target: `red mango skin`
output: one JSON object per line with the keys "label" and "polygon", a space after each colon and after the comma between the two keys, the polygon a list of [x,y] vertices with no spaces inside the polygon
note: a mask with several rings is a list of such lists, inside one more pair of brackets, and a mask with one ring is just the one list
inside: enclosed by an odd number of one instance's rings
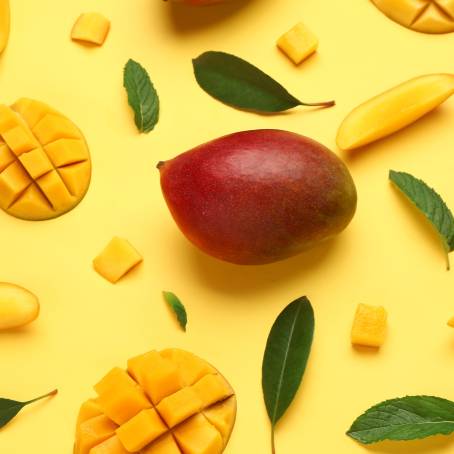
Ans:
{"label": "red mango skin", "polygon": [[353,180],[345,164],[331,151],[312,139],[290,132],[279,130],[252,130],[228,135],[199,146],[168,161],[159,163],[162,190],[171,214],[181,230],[192,243],[208,254],[221,260],[244,265],[266,264],[284,259],[297,254],[341,232],[349,224],[356,210],[357,195]]}

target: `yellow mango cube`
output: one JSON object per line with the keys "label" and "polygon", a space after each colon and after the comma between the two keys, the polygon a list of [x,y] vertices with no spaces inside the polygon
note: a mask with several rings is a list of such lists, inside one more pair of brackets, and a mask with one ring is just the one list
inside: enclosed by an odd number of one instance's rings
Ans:
{"label": "yellow mango cube", "polygon": [[0,172],[7,168],[10,164],[16,160],[16,157],[5,143],[1,143],[3,144],[0,144]]}
{"label": "yellow mango cube", "polygon": [[277,42],[277,46],[297,65],[302,62],[317,50],[319,42],[317,37],[302,23],[299,23],[279,38]]}
{"label": "yellow mango cube", "polygon": [[42,148],[37,148],[33,150],[19,155],[19,160],[30,176],[34,179],[36,179],[40,177],[54,169],[54,168],[48,157]]}
{"label": "yellow mango cube", "polygon": [[48,113],[32,128],[32,132],[42,145],[47,145],[62,138],[69,139],[80,139],[80,131],[70,120],[58,114]]}
{"label": "yellow mango cube", "polygon": [[141,454],[182,454],[174,438],[171,434],[166,434],[151,444],[141,451]]}
{"label": "yellow mango cube", "polygon": [[25,152],[30,151],[39,146],[39,144],[33,136],[26,130],[24,126],[19,125],[2,133],[2,138],[13,152],[18,156]]}
{"label": "yellow mango cube", "polygon": [[95,446],[91,449],[89,454],[129,454],[120,441],[118,436],[114,435],[103,442]]}
{"label": "yellow mango cube", "polygon": [[382,346],[385,340],[387,327],[387,312],[383,307],[360,304],[357,309],[351,333],[351,344],[372,347],[378,347]]}
{"label": "yellow mango cube", "polygon": [[118,426],[103,414],[83,422],[80,426],[78,433],[78,440],[76,446],[77,454],[90,454],[90,449],[106,440],[115,434],[115,431]]}
{"label": "yellow mango cube", "polygon": [[98,45],[102,45],[106,39],[110,29],[110,21],[100,13],[84,13],[78,18],[73,27],[71,34],[71,38],[76,41],[86,42]]}
{"label": "yellow mango cube", "polygon": [[225,399],[233,394],[233,391],[225,380],[220,375],[216,374],[211,374],[204,377],[191,387],[203,403],[203,407],[205,408],[215,403]]}
{"label": "yellow mango cube", "polygon": [[77,422],[77,426],[79,426],[84,422],[95,417],[103,414],[102,409],[96,399],[90,399],[85,402],[82,405],[79,412]]}
{"label": "yellow mango cube", "polygon": [[202,412],[207,419],[219,432],[223,440],[224,445],[226,445],[229,439],[235,422],[236,410],[236,399],[232,397],[208,408]]}
{"label": "yellow mango cube", "polygon": [[152,409],[143,410],[134,417],[118,428],[116,432],[118,437],[125,448],[130,452],[137,452],[168,431],[167,428],[156,411],[153,407]]}
{"label": "yellow mango cube", "polygon": [[93,260],[93,264],[94,268],[99,274],[112,283],[115,283],[137,265],[142,262],[143,258],[133,246],[125,239],[114,237],[100,255]]}
{"label": "yellow mango cube", "polygon": [[109,391],[117,387],[134,386],[135,384],[134,380],[132,379],[126,371],[118,367],[115,367],[104,376],[94,387],[97,394],[100,395]]}
{"label": "yellow mango cube", "polygon": [[29,176],[17,160],[6,168],[0,175],[0,204],[5,209],[9,207],[14,201],[32,182]]}
{"label": "yellow mango cube", "polygon": [[186,419],[201,411],[203,407],[203,403],[193,389],[189,388],[184,388],[179,391],[164,399],[158,404],[156,408],[161,416],[170,428],[174,427]]}
{"label": "yellow mango cube", "polygon": [[71,194],[65,184],[62,180],[59,174],[56,170],[52,170],[42,176],[36,180],[36,182],[44,194],[55,210],[64,210],[66,206],[68,206],[73,198]]}

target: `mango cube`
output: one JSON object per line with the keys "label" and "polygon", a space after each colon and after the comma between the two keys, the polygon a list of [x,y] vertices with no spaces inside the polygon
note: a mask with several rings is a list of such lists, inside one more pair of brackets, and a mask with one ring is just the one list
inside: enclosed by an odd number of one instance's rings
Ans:
{"label": "mango cube", "polygon": [[159,413],[170,428],[174,427],[186,419],[201,411],[203,407],[203,403],[193,389],[189,388],[184,388],[179,391],[164,399],[156,407]]}
{"label": "mango cube", "polygon": [[24,153],[19,156],[19,160],[30,176],[34,179],[36,179],[53,170],[54,168],[48,157],[41,147],[25,153]]}
{"label": "mango cube", "polygon": [[302,23],[299,23],[279,38],[277,42],[277,46],[297,65],[302,62],[317,50],[319,42],[317,37]]}
{"label": "mango cube", "polygon": [[79,412],[77,425],[79,426],[84,422],[97,416],[103,415],[103,412],[98,402],[94,399],[90,399],[85,402],[82,405]]}
{"label": "mango cube", "polygon": [[114,435],[101,443],[95,446],[90,450],[90,454],[129,454],[120,441],[118,436]]}
{"label": "mango cube", "polygon": [[217,402],[221,401],[232,395],[233,391],[225,380],[220,375],[216,374],[211,374],[204,377],[191,387],[203,403],[203,407],[205,408],[210,406]]}
{"label": "mango cube", "polygon": [[235,421],[236,409],[236,399],[232,397],[208,408],[202,412],[207,419],[220,433],[225,446],[229,439]]}
{"label": "mango cube", "polygon": [[82,41],[98,45],[102,45],[106,39],[110,29],[110,21],[100,13],[84,13],[78,18],[73,27],[71,34],[71,38],[76,41]]}
{"label": "mango cube", "polygon": [[383,345],[386,336],[387,322],[387,312],[383,307],[360,304],[357,309],[351,333],[351,344],[372,347],[379,347]]}
{"label": "mango cube", "polygon": [[115,434],[115,431],[118,426],[105,416],[101,415],[83,422],[80,426],[78,432],[78,439],[76,445],[77,454],[89,454],[91,449],[109,438]]}
{"label": "mango cube", "polygon": [[141,454],[182,454],[174,438],[171,434],[166,434],[147,447],[143,450],[142,450]]}
{"label": "mango cube", "polygon": [[27,131],[23,125],[19,125],[2,133],[2,137],[5,142],[12,151],[18,156],[25,152],[29,151],[40,145],[33,136]]}
{"label": "mango cube", "polygon": [[100,395],[110,391],[114,388],[119,387],[135,386],[135,382],[129,375],[126,371],[118,367],[115,367],[104,376],[94,387],[97,394]]}
{"label": "mango cube", "polygon": [[114,237],[100,255],[93,260],[94,269],[102,276],[110,282],[115,283],[137,265],[142,262],[143,258],[133,246],[125,239]]}
{"label": "mango cube", "polygon": [[140,412],[134,417],[118,428],[116,432],[118,437],[125,448],[130,452],[137,452],[162,435],[167,432],[167,428],[156,411],[155,409],[148,409]]}

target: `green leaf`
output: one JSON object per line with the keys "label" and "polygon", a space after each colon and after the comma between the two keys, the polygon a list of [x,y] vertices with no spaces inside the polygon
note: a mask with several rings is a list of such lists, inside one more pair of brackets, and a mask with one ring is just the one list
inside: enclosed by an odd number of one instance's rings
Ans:
{"label": "green leaf", "polygon": [[0,398],[0,428],[4,427],[8,423],[26,406],[33,403],[48,397],[51,397],[57,394],[57,390],[52,391],[52,392],[29,401],[23,402]]}
{"label": "green leaf", "polygon": [[314,313],[309,300],[304,296],[294,301],[286,307],[276,320],[269,335],[263,360],[262,371],[262,383],[264,398],[268,414],[272,427],[272,447],[274,453],[274,428],[293,400],[299,387],[305,371],[311,348],[314,330]]}
{"label": "green leaf", "polygon": [[364,444],[369,444],[387,440],[412,440],[424,438],[435,435],[448,435],[454,432],[454,402],[437,397],[427,396],[408,396],[383,402],[369,409],[355,421],[347,433],[351,437]]}
{"label": "green leaf", "polygon": [[163,294],[165,300],[174,312],[180,325],[184,331],[186,331],[187,321],[187,315],[186,310],[184,306],[181,302],[179,298],[173,293],[164,291]]}
{"label": "green leaf", "polygon": [[135,123],[139,131],[147,133],[153,130],[159,119],[159,98],[147,72],[138,62],[130,59],[127,63],[124,69],[124,86],[127,92],[129,105],[132,107],[135,115]]}
{"label": "green leaf", "polygon": [[304,103],[290,94],[283,86],[256,67],[241,58],[222,52],[208,51],[193,60],[194,73],[199,86],[213,97],[229,105],[242,109],[265,113],[282,112],[300,105],[329,107],[333,106],[335,102],[316,103],[312,104]]}
{"label": "green leaf", "polygon": [[438,193],[424,182],[407,173],[390,170],[389,178],[425,216],[433,225],[441,237],[447,256],[448,270],[450,267],[448,254],[454,250],[454,218],[452,213]]}

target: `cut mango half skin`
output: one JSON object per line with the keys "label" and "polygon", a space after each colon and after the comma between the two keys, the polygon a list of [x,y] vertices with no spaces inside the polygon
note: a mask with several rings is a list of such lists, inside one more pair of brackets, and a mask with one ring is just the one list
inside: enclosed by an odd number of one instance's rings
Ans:
{"label": "cut mango half skin", "polygon": [[10,32],[10,7],[9,0],[0,0],[0,54],[4,51],[8,43]]}
{"label": "cut mango half skin", "polygon": [[454,75],[448,74],[432,74],[418,77],[410,80],[377,96],[355,108],[345,119],[338,130],[337,139],[337,145],[342,150],[353,150],[388,136],[408,126],[436,108],[454,94]]}

